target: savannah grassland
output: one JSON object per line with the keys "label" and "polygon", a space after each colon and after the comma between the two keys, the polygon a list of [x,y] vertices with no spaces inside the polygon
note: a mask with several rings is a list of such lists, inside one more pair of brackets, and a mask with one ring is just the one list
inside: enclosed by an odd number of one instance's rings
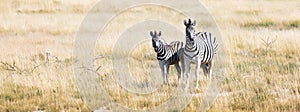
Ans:
{"label": "savannah grassland", "polygon": [[[220,94],[212,105],[209,111],[300,111],[300,63],[299,59],[300,55],[300,1],[296,0],[283,1],[279,0],[251,1],[253,0],[204,0],[202,2],[212,14],[220,28],[223,38],[227,61],[227,71],[222,84]],[[81,22],[89,10],[97,1],[93,0],[89,1],[69,0],[50,0],[46,1],[30,0],[2,0],[0,3],[0,63],[0,111],[31,111],[35,110],[58,111],[89,111],[88,106],[84,104],[79,93],[73,73],[72,63],[75,62],[72,57],[73,48],[75,36]],[[153,94],[150,98],[132,94],[118,87],[118,85],[113,83],[112,72],[108,65],[111,64],[110,60],[111,51],[106,49],[110,47],[106,46],[97,48],[95,57],[99,57],[95,62],[95,68],[102,67],[96,71],[99,75],[99,79],[115,102],[137,110],[141,109],[150,108],[159,105],[171,96],[165,93],[172,93],[176,87],[176,73],[173,67],[171,71],[170,78],[171,85],[167,86],[162,86],[162,90],[158,94]],[[145,72],[146,76],[135,76],[142,81],[146,80],[148,71],[144,71],[143,67],[151,67],[139,57],[145,58],[151,62],[155,62],[155,55],[149,55],[148,51],[152,51],[151,43],[133,52],[133,57],[129,59],[132,66],[140,65],[140,63],[146,63],[135,71],[143,74]],[[201,100],[199,97],[195,97],[192,101],[183,111],[198,111]],[[148,10],[157,10],[149,8]],[[108,106],[107,109],[113,108]]]}

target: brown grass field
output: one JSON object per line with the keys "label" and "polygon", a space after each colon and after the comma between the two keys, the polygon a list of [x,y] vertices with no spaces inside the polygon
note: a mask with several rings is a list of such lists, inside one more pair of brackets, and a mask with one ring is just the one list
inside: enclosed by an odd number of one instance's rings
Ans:
{"label": "brown grass field", "polygon": [[[212,104],[208,111],[289,111],[300,111],[300,39],[300,0],[229,0],[200,0],[208,9],[216,21],[223,37],[225,51],[227,59],[227,63],[226,74],[220,88],[220,93],[216,99]],[[1,0],[0,3],[0,79],[0,111],[32,111],[36,110],[55,111],[90,111],[89,106],[84,103],[77,87],[73,72],[72,64],[74,61],[72,56],[75,36],[80,24],[88,12],[97,2],[97,0],[84,1],[76,0],[49,0],[45,1],[39,0]],[[114,102],[136,110],[140,110],[154,107],[161,104],[172,96],[167,93],[173,93],[177,85],[177,79],[175,67],[171,67],[170,82],[170,86],[162,86],[158,93],[153,94],[146,96],[133,94],[120,88],[111,75],[112,71],[110,57],[112,53],[111,48],[111,42],[106,45],[96,45],[95,56],[104,56],[95,61],[95,65],[102,67],[97,72],[103,86]],[[132,55],[129,59],[131,69],[135,68],[133,74],[138,80],[142,82],[148,79],[148,75],[150,71],[145,69],[153,66],[157,66],[153,49],[149,40],[132,51]],[[160,10],[167,13],[169,11],[163,9],[147,7],[145,8],[141,7],[133,10],[129,10],[114,21],[123,22],[130,22],[130,16],[126,18],[129,15],[134,16],[147,11]],[[197,96],[188,104],[184,111],[198,111],[202,100]],[[103,35],[108,37],[111,36],[113,31],[122,29],[115,24],[111,24],[112,29],[107,29]],[[172,18],[176,21],[181,21],[176,24],[183,24],[183,18]],[[107,40],[97,40],[100,41],[115,41],[115,37]],[[146,74],[142,76],[136,75],[137,73]],[[200,89],[197,93],[201,93],[205,90]],[[108,111],[114,107],[107,106]],[[97,13],[106,13],[101,10]],[[204,87],[206,83],[199,84]],[[156,65],[151,65],[154,61]],[[201,70],[200,77],[203,76]],[[160,72],[156,74],[161,76]]]}

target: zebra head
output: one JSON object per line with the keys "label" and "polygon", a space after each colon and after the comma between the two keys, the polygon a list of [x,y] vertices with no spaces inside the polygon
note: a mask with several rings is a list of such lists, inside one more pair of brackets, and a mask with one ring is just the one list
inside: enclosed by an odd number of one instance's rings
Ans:
{"label": "zebra head", "polygon": [[152,38],[152,45],[156,53],[159,49],[160,47],[161,46],[165,44],[167,43],[160,37],[161,35],[161,31],[158,32],[158,34],[155,30],[154,32],[150,31],[150,35]]}
{"label": "zebra head", "polygon": [[191,22],[191,19],[188,19],[188,21],[186,20],[184,20],[184,24],[186,27],[186,34],[187,44],[193,44],[194,38],[196,37],[195,28],[196,24],[196,20],[193,21],[195,22]]}

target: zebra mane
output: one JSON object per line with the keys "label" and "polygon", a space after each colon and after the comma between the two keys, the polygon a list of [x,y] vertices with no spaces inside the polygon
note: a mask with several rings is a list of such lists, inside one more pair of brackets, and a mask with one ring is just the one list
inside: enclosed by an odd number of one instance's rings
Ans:
{"label": "zebra mane", "polygon": [[200,35],[202,32],[198,32],[197,34],[196,32],[196,36]]}

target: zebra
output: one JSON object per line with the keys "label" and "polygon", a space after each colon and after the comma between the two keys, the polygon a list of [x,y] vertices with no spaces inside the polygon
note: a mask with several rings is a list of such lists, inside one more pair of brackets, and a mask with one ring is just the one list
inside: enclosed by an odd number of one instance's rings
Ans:
{"label": "zebra", "polygon": [[[160,30],[158,34],[155,30],[154,32],[150,31],[150,35],[152,38],[152,46],[157,55],[157,58],[163,79],[164,84],[169,84],[168,79],[169,69],[170,65],[175,65],[176,69],[178,73],[178,82],[180,79],[181,73],[181,69],[179,63],[180,61],[182,65],[183,63],[183,46],[184,48],[183,42],[178,41],[174,41],[169,44],[163,39],[161,37],[161,32]],[[166,69],[166,74],[165,71],[165,67]]]}
{"label": "zebra", "polygon": [[196,83],[195,87],[198,88],[199,74],[200,65],[202,68],[205,76],[206,78],[208,73],[209,74],[208,78],[211,80],[212,69],[214,60],[214,56],[216,55],[217,47],[218,49],[218,44],[215,37],[210,33],[208,32],[200,32],[196,33],[195,28],[196,24],[196,20],[192,23],[190,18],[188,21],[184,20],[184,24],[186,27],[185,31],[186,35],[186,44],[184,50],[184,61],[185,69],[184,73],[186,76],[186,87],[185,89],[187,90],[189,86],[190,66],[191,63],[196,64],[196,74],[195,72],[196,79]]}

